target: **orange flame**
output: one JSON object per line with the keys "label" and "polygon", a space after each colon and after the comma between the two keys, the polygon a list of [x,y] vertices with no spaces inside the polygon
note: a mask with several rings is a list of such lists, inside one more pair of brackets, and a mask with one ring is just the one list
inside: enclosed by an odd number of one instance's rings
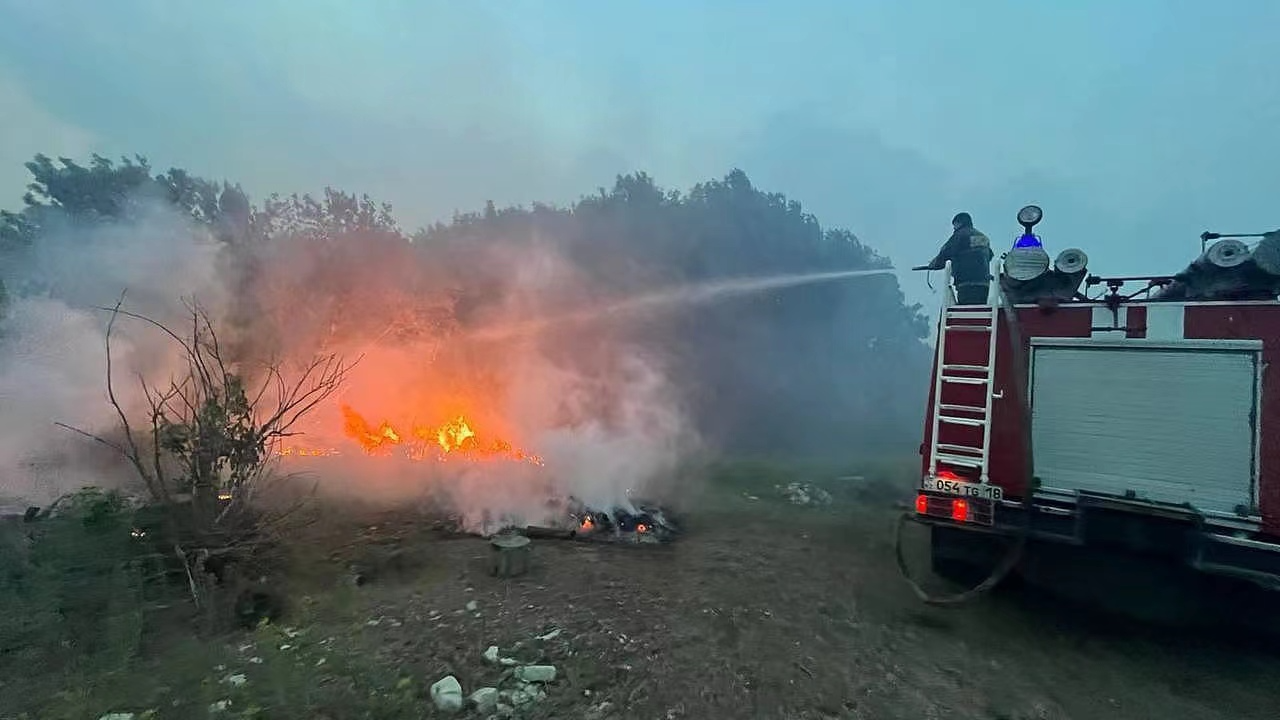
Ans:
{"label": "orange flame", "polygon": [[[442,425],[434,426],[412,424],[398,428],[387,421],[374,425],[349,406],[342,405],[344,433],[358,443],[367,455],[388,455],[399,449],[412,459],[446,459],[457,456],[468,460],[499,459],[513,460],[540,465],[544,462],[537,456],[514,447],[503,439],[482,437],[465,417],[460,415]],[[325,452],[296,452],[292,454],[332,454]]]}

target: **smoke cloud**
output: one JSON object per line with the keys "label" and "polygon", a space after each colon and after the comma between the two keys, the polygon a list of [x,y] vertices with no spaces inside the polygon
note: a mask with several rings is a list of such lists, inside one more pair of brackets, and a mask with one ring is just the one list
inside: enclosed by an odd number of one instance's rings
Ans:
{"label": "smoke cloud", "polygon": [[[226,306],[228,297],[220,270],[220,246],[210,235],[160,203],[142,202],[132,221],[85,228],[68,227],[53,230],[3,268],[3,279],[10,292],[9,304],[0,327],[0,503],[45,503],[85,485],[120,487],[131,479],[117,453],[54,424],[63,423],[109,439],[118,437],[120,420],[106,393],[106,327],[111,314],[99,308],[113,306],[125,293],[128,310],[180,327],[184,316],[183,298],[197,297],[215,313]],[[138,378],[157,384],[185,369],[179,347],[153,329],[121,317],[113,333],[114,375],[122,408],[135,423],[147,418]]]}
{"label": "smoke cloud", "polygon": [[[129,221],[46,234],[4,273],[12,297],[0,340],[0,498],[39,505],[85,484],[121,486],[134,480],[125,464],[100,444],[54,425],[61,422],[110,439],[118,436],[120,422],[105,395],[107,308],[125,291],[125,309],[166,323],[182,336],[188,317],[182,299],[193,298],[208,312],[249,382],[258,379],[265,363],[276,363],[287,378],[319,354],[335,353],[357,362],[336,394],[310,414],[287,443],[279,470],[311,479],[322,494],[384,502],[444,502],[474,531],[505,522],[542,523],[569,496],[598,508],[627,503],[630,498],[669,499],[675,473],[702,448],[651,328],[635,333],[646,318],[583,322],[512,337],[485,333],[485,329],[532,322],[610,301],[608,290],[580,271],[552,238],[489,238],[469,244],[417,246],[392,233],[348,233],[340,238],[282,237],[249,249],[220,242],[188,218],[162,205],[145,204]],[[156,328],[121,317],[111,338],[117,394],[131,422],[144,426],[147,419],[138,377],[159,384],[186,371],[180,348]]]}

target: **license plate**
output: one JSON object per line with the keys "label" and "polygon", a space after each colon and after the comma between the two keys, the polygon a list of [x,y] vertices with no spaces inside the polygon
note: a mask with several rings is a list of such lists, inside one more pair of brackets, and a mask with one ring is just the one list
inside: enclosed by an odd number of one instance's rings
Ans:
{"label": "license plate", "polygon": [[995,485],[965,482],[947,479],[925,477],[921,486],[923,491],[998,501],[1002,499],[1003,495],[1002,489]]}

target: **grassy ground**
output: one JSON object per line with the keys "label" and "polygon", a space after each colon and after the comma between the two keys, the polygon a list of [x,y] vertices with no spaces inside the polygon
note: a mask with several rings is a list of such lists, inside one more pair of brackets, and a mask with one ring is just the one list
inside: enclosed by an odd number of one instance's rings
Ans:
{"label": "grassy ground", "polygon": [[[103,628],[83,657],[53,625],[35,628],[58,639],[55,648],[28,648],[19,665],[15,637],[39,646],[41,634],[1,635],[0,718],[97,718],[109,712],[132,712],[139,718],[420,718],[437,716],[427,694],[429,685],[448,673],[457,676],[467,694],[479,686],[511,684],[504,669],[483,661],[485,647],[556,665],[560,673],[543,700],[516,710],[524,718],[1001,718],[1162,718],[1275,718],[1280,692],[1270,681],[1279,666],[1271,653],[1238,637],[1168,632],[1101,618],[1026,589],[1012,588],[956,610],[920,606],[898,577],[891,547],[892,505],[915,474],[909,462],[888,461],[841,468],[741,462],[717,468],[685,509],[686,536],[666,547],[627,547],[537,540],[530,574],[505,582],[485,573],[488,548],[481,539],[445,539],[403,515],[353,516],[349,509],[327,508],[299,541],[291,572],[279,582],[292,602],[284,621],[248,632],[199,639],[153,612],[141,617],[127,605],[94,607]],[[781,498],[775,486],[812,481],[833,494],[830,506],[798,506]],[[913,561],[924,568],[923,533],[913,538]],[[352,565],[371,581],[359,587],[350,582]]]}

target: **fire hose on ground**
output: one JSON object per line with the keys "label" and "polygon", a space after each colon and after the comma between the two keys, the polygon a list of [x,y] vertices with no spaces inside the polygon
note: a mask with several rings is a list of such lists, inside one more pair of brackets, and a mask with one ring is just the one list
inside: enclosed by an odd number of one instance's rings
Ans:
{"label": "fire hose on ground", "polygon": [[[901,575],[922,602],[935,606],[957,606],[986,594],[997,586],[1009,575],[1022,559],[1032,528],[1032,501],[1035,483],[1028,397],[1026,378],[1027,365],[1016,311],[1007,301],[1003,288],[997,285],[998,303],[1003,309],[1009,329],[1014,368],[1014,382],[1023,413],[1023,429],[1026,464],[1026,479],[1022,501],[1022,522],[1005,554],[983,581],[968,590],[948,595],[934,595],[923,588],[911,575],[903,552],[903,531],[909,522],[920,522],[915,514],[908,509],[899,516],[894,528],[894,546],[897,565]],[[941,331],[945,332],[945,316],[939,319]],[[998,341],[994,333],[992,342]]]}

